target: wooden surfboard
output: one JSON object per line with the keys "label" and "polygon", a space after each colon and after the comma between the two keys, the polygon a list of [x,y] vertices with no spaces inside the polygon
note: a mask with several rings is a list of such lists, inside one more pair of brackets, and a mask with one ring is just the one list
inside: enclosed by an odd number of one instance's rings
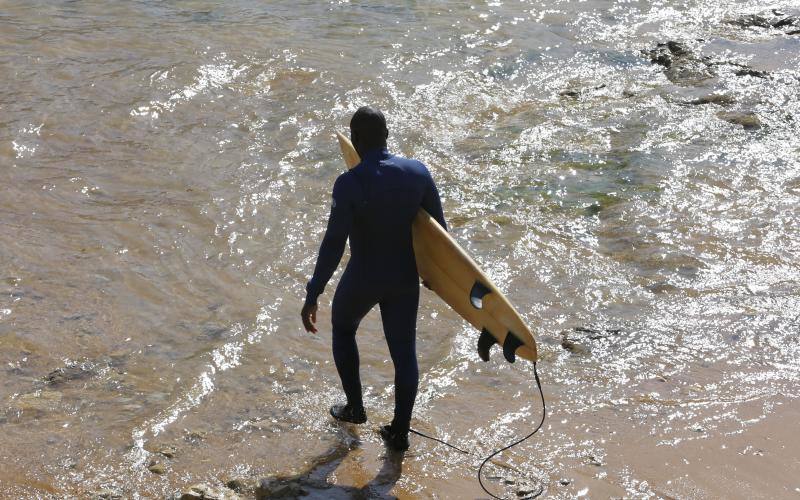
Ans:
{"label": "wooden surfboard", "polygon": [[[536,362],[537,350],[533,335],[519,314],[504,295],[492,282],[466,252],[424,209],[420,208],[412,224],[413,245],[419,275],[426,281],[432,290],[460,315],[481,332],[478,342],[478,353],[485,362],[489,360],[489,351],[493,344],[498,343],[502,346],[505,358],[512,364],[517,356]],[[360,163],[360,157],[347,137],[337,132],[337,138],[347,167],[352,168]]]}

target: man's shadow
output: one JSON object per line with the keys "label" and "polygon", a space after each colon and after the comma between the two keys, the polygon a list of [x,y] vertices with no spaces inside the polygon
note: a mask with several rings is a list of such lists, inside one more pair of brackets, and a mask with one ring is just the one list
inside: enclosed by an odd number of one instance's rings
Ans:
{"label": "man's shadow", "polygon": [[389,493],[402,475],[402,468],[405,452],[394,451],[386,447],[382,465],[376,476],[361,488],[331,484],[328,478],[342,463],[352,451],[357,450],[361,445],[361,440],[349,424],[332,423],[336,433],[336,440],[330,448],[312,459],[305,471],[290,478],[278,478],[262,481],[258,498],[269,498],[273,497],[294,498],[301,496],[308,499],[320,498],[331,499],[392,499],[397,498]]}

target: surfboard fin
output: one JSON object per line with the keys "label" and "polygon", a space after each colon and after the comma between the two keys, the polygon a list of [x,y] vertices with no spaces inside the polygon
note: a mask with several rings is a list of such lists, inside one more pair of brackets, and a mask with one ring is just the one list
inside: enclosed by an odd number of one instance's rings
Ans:
{"label": "surfboard fin", "polygon": [[490,358],[490,350],[493,345],[499,343],[495,337],[486,329],[484,327],[481,332],[480,336],[478,340],[477,348],[479,356],[484,362],[488,362]]}
{"label": "surfboard fin", "polygon": [[504,356],[509,363],[514,363],[516,358],[515,355],[515,351],[524,344],[516,335],[509,331],[506,336],[503,345],[503,352]]}
{"label": "surfboard fin", "polygon": [[482,301],[483,297],[491,292],[491,290],[480,282],[476,280],[471,290],[470,295],[470,301],[473,307],[477,309],[481,309],[483,305]]}

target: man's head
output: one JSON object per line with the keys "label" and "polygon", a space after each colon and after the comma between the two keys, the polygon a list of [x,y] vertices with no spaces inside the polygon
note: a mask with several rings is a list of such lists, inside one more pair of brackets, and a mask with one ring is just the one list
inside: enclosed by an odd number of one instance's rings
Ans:
{"label": "man's head", "polygon": [[385,148],[388,135],[388,130],[385,117],[381,111],[375,108],[368,106],[363,106],[356,111],[350,121],[351,136],[351,140],[356,150],[361,156],[372,149]]}

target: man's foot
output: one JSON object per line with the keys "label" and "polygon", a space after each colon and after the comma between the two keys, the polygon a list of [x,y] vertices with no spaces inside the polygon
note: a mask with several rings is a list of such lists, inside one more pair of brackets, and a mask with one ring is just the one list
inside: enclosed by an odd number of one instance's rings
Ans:
{"label": "man's foot", "polygon": [[367,420],[367,416],[364,407],[355,408],[347,404],[343,405],[335,405],[330,408],[330,413],[335,419],[346,422],[357,424],[364,424]]}
{"label": "man's foot", "polygon": [[391,425],[385,425],[380,428],[380,434],[390,448],[397,451],[404,451],[410,447],[408,436],[408,432],[394,432]]}

